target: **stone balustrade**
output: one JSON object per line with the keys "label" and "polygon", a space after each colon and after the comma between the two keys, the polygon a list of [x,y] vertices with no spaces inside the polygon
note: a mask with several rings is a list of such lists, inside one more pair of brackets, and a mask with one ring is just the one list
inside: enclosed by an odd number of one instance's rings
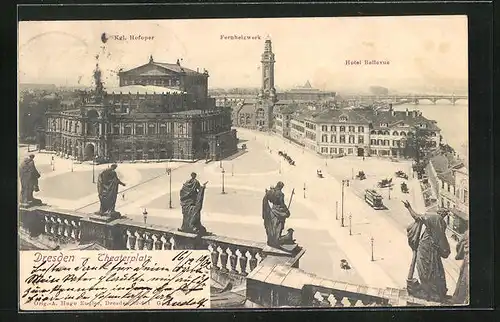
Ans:
{"label": "stone balustrade", "polygon": [[45,235],[55,240],[62,245],[69,243],[86,243],[95,242],[108,249],[121,250],[170,250],[193,249],[205,249],[210,251],[212,260],[212,278],[224,285],[230,283],[234,286],[244,284],[246,276],[269,254],[276,256],[292,256],[290,253],[273,249],[262,243],[213,235],[199,236],[195,234],[182,232],[177,229],[159,225],[144,224],[125,217],[108,222],[94,220],[87,214],[57,209],[48,206],[20,209],[21,226],[25,226],[32,236]]}
{"label": "stone balustrade", "polygon": [[409,296],[404,289],[381,289],[324,279],[299,269],[299,261],[305,251],[298,246],[292,253],[272,248],[263,243],[237,239],[214,235],[200,236],[164,226],[140,223],[125,217],[107,222],[94,220],[87,214],[57,209],[45,206],[26,209],[20,208],[20,227],[34,237],[42,235],[58,241],[58,245],[81,243],[93,242],[112,250],[157,250],[206,249],[210,251],[212,262],[211,279],[221,285],[231,284],[233,288],[244,287],[246,294],[246,307],[348,307],[381,306],[416,306],[439,305]]}
{"label": "stone balustrade", "polygon": [[36,237],[40,235],[44,235],[50,239],[56,241],[61,244],[76,244],[81,241],[82,233],[81,225],[82,223],[82,218],[86,217],[86,215],[81,213],[59,209],[55,209],[46,207],[36,207],[36,211],[21,208],[19,214],[20,214],[21,228],[29,232],[31,237]]}
{"label": "stone balustrade", "polygon": [[439,306],[439,304],[415,298],[407,294],[406,290],[390,288],[382,289],[325,279],[291,266],[285,263],[275,262],[270,262],[266,260],[247,277],[247,306],[252,307],[371,307],[412,306]]}

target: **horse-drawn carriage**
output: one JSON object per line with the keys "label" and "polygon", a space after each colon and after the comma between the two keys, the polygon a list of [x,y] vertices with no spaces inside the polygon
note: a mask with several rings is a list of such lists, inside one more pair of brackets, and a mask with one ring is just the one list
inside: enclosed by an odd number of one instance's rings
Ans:
{"label": "horse-drawn carriage", "polygon": [[396,177],[406,179],[406,180],[408,179],[408,175],[402,171],[400,170],[395,173]]}
{"label": "horse-drawn carriage", "polygon": [[320,178],[324,178],[321,170],[317,170],[317,177]]}
{"label": "horse-drawn carriage", "polygon": [[404,193],[409,193],[409,190],[406,183],[404,182],[402,182],[401,185],[401,191]]}
{"label": "horse-drawn carriage", "polygon": [[362,180],[366,179],[366,175],[365,175],[364,171],[359,171],[357,175],[356,174],[356,179]]}
{"label": "horse-drawn carriage", "polygon": [[382,179],[382,180],[378,182],[377,187],[382,188],[384,188],[392,186],[392,178],[390,179]]}

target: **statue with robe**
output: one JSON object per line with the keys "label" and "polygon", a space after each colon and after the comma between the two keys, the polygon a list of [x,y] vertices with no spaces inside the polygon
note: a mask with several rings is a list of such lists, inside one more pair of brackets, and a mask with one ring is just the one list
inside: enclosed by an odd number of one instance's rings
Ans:
{"label": "statue with robe", "polygon": [[[409,245],[413,252],[413,257],[407,282],[408,286],[408,292],[410,295],[432,301],[443,303],[448,301],[445,273],[442,261],[442,258],[447,258],[450,254],[450,246],[446,236],[446,223],[444,219],[448,214],[445,210],[438,213],[429,213],[421,215],[415,212],[408,201],[402,201],[415,221],[407,229],[407,233]],[[419,280],[413,278],[415,266],[417,269]]]}
{"label": "statue with robe", "polygon": [[461,267],[454,294],[452,298],[452,304],[469,304],[469,234],[468,229],[462,237],[458,243],[456,247],[457,253],[455,257],[456,260],[463,260]]}
{"label": "statue with robe", "polygon": [[201,223],[201,212],[203,205],[205,189],[207,182],[202,185],[200,183],[196,178],[197,174],[193,172],[190,179],[184,183],[180,191],[180,202],[182,210],[183,219],[181,228],[179,230],[184,232],[193,233],[200,235],[204,235],[207,234],[207,230]]}
{"label": "statue with robe", "polygon": [[39,191],[38,179],[39,179],[41,175],[36,168],[34,161],[35,155],[31,154],[26,158],[24,159],[20,166],[19,173],[21,184],[21,193],[20,202],[22,206],[28,207],[34,205],[40,205],[42,204],[41,200],[33,197],[33,193]]}
{"label": "statue with robe", "polygon": [[97,213],[98,215],[114,217],[120,217],[120,213],[115,211],[115,207],[117,198],[119,185],[126,186],[118,177],[116,172],[117,164],[112,164],[109,168],[103,171],[99,175],[97,185],[98,194],[100,202],[100,209]]}
{"label": "statue with robe", "polygon": [[287,234],[282,235],[285,225],[286,219],[290,217],[289,207],[285,203],[284,193],[282,191],[284,184],[280,180],[275,187],[271,187],[268,191],[266,188],[262,204],[262,215],[267,237],[267,244],[272,247],[279,248],[284,245],[290,245],[294,244],[293,233],[293,229],[288,229]]}

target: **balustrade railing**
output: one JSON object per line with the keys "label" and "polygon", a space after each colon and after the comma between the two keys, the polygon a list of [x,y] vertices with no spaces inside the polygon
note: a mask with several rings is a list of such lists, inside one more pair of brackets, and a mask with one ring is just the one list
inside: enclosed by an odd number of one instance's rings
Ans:
{"label": "balustrade railing", "polygon": [[437,305],[407,295],[405,290],[397,289],[380,289],[334,281],[326,280],[298,269],[298,261],[305,251],[301,249],[293,254],[270,248],[266,244],[214,235],[199,236],[160,225],[148,225],[125,218],[118,219],[110,222],[100,222],[89,219],[87,215],[71,211],[57,210],[47,207],[35,207],[31,209],[20,209],[21,226],[35,236],[42,234],[61,243],[76,243],[93,241],[110,249],[123,250],[158,250],[205,249],[210,251],[212,262],[212,278],[221,284],[230,283],[234,286],[245,285],[248,302],[263,307],[281,307],[285,306],[318,307],[400,306],[409,305]]}

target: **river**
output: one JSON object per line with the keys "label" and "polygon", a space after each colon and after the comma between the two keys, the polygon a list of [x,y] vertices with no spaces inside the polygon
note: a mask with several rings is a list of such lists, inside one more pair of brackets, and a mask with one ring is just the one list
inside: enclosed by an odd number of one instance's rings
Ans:
{"label": "river", "polygon": [[444,100],[442,101],[438,101],[436,105],[430,104],[421,104],[417,105],[411,104],[406,104],[394,106],[395,110],[403,111],[407,109],[412,110],[418,109],[422,112],[423,116],[429,119],[437,121],[437,125],[441,130],[441,134],[443,137],[443,141],[453,147],[460,156],[468,156],[468,101],[464,100],[457,101],[455,106]]}

